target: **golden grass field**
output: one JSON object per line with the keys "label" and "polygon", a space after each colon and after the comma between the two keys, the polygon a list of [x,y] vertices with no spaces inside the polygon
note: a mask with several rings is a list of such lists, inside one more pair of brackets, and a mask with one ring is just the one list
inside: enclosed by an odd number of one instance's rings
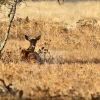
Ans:
{"label": "golden grass field", "polygon": [[[22,4],[18,6],[15,18],[12,25],[8,41],[1,55],[0,66],[1,67],[0,74],[0,78],[5,80],[7,84],[15,82],[19,82],[15,86],[18,90],[23,90],[23,100],[100,100],[100,49],[100,17],[99,19],[100,13],[100,1],[88,1],[84,2],[82,1],[74,3],[75,2],[67,2],[60,5],[56,2],[47,2],[41,1],[43,2],[29,2]],[[25,34],[31,37],[35,37],[41,34],[41,38],[38,42],[36,46],[36,52],[42,47],[47,48],[50,53],[45,56],[41,56],[46,63],[40,65],[38,64],[31,64],[27,62],[21,61],[20,54],[21,49],[27,49],[29,45],[28,41],[25,40],[24,36]],[[4,15],[1,15],[0,30],[0,39],[2,44],[2,40],[3,41],[7,26],[6,17],[3,18]],[[0,97],[6,100],[18,100],[18,92],[16,97]],[[25,20],[26,16],[29,16],[29,21]],[[7,11],[5,7],[1,8],[6,11],[5,16]]]}

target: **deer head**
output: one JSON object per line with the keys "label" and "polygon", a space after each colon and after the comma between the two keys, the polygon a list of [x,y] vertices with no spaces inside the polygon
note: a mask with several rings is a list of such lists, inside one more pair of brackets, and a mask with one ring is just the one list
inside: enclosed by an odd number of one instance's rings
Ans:
{"label": "deer head", "polygon": [[41,38],[41,35],[40,35],[34,39],[30,39],[27,35],[25,35],[25,39],[29,41],[30,43],[30,45],[28,49],[26,50],[29,50],[33,52],[34,52],[37,41]]}

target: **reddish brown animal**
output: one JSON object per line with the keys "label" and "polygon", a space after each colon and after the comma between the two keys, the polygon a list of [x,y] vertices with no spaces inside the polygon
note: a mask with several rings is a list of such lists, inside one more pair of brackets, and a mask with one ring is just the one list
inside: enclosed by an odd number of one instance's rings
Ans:
{"label": "reddish brown animal", "polygon": [[37,41],[42,37],[40,36],[36,37],[35,39],[31,39],[26,35],[25,34],[25,39],[29,41],[30,43],[30,45],[28,49],[25,49],[21,50],[21,54],[20,55],[22,60],[33,63],[40,62],[41,62],[41,59],[38,53],[36,51],[35,53],[35,48]]}

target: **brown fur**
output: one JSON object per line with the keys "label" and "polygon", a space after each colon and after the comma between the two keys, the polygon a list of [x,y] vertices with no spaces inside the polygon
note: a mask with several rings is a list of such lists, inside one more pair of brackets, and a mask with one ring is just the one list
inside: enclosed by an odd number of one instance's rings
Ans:
{"label": "brown fur", "polygon": [[40,62],[41,59],[38,53],[36,52],[32,52],[28,50],[24,49],[22,50],[21,51],[20,55],[22,60],[25,61],[32,63],[35,63]]}

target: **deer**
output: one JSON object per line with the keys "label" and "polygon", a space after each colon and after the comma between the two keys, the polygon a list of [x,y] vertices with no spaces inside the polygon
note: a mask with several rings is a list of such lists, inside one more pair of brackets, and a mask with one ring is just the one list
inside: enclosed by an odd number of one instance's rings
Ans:
{"label": "deer", "polygon": [[26,60],[27,62],[34,63],[41,63],[41,58],[37,52],[35,50],[36,44],[39,39],[40,41],[41,36],[42,35],[40,35],[34,39],[35,38],[31,39],[26,35],[25,34],[25,39],[30,42],[30,44],[28,48],[29,49],[22,49],[20,55],[22,60]]}

